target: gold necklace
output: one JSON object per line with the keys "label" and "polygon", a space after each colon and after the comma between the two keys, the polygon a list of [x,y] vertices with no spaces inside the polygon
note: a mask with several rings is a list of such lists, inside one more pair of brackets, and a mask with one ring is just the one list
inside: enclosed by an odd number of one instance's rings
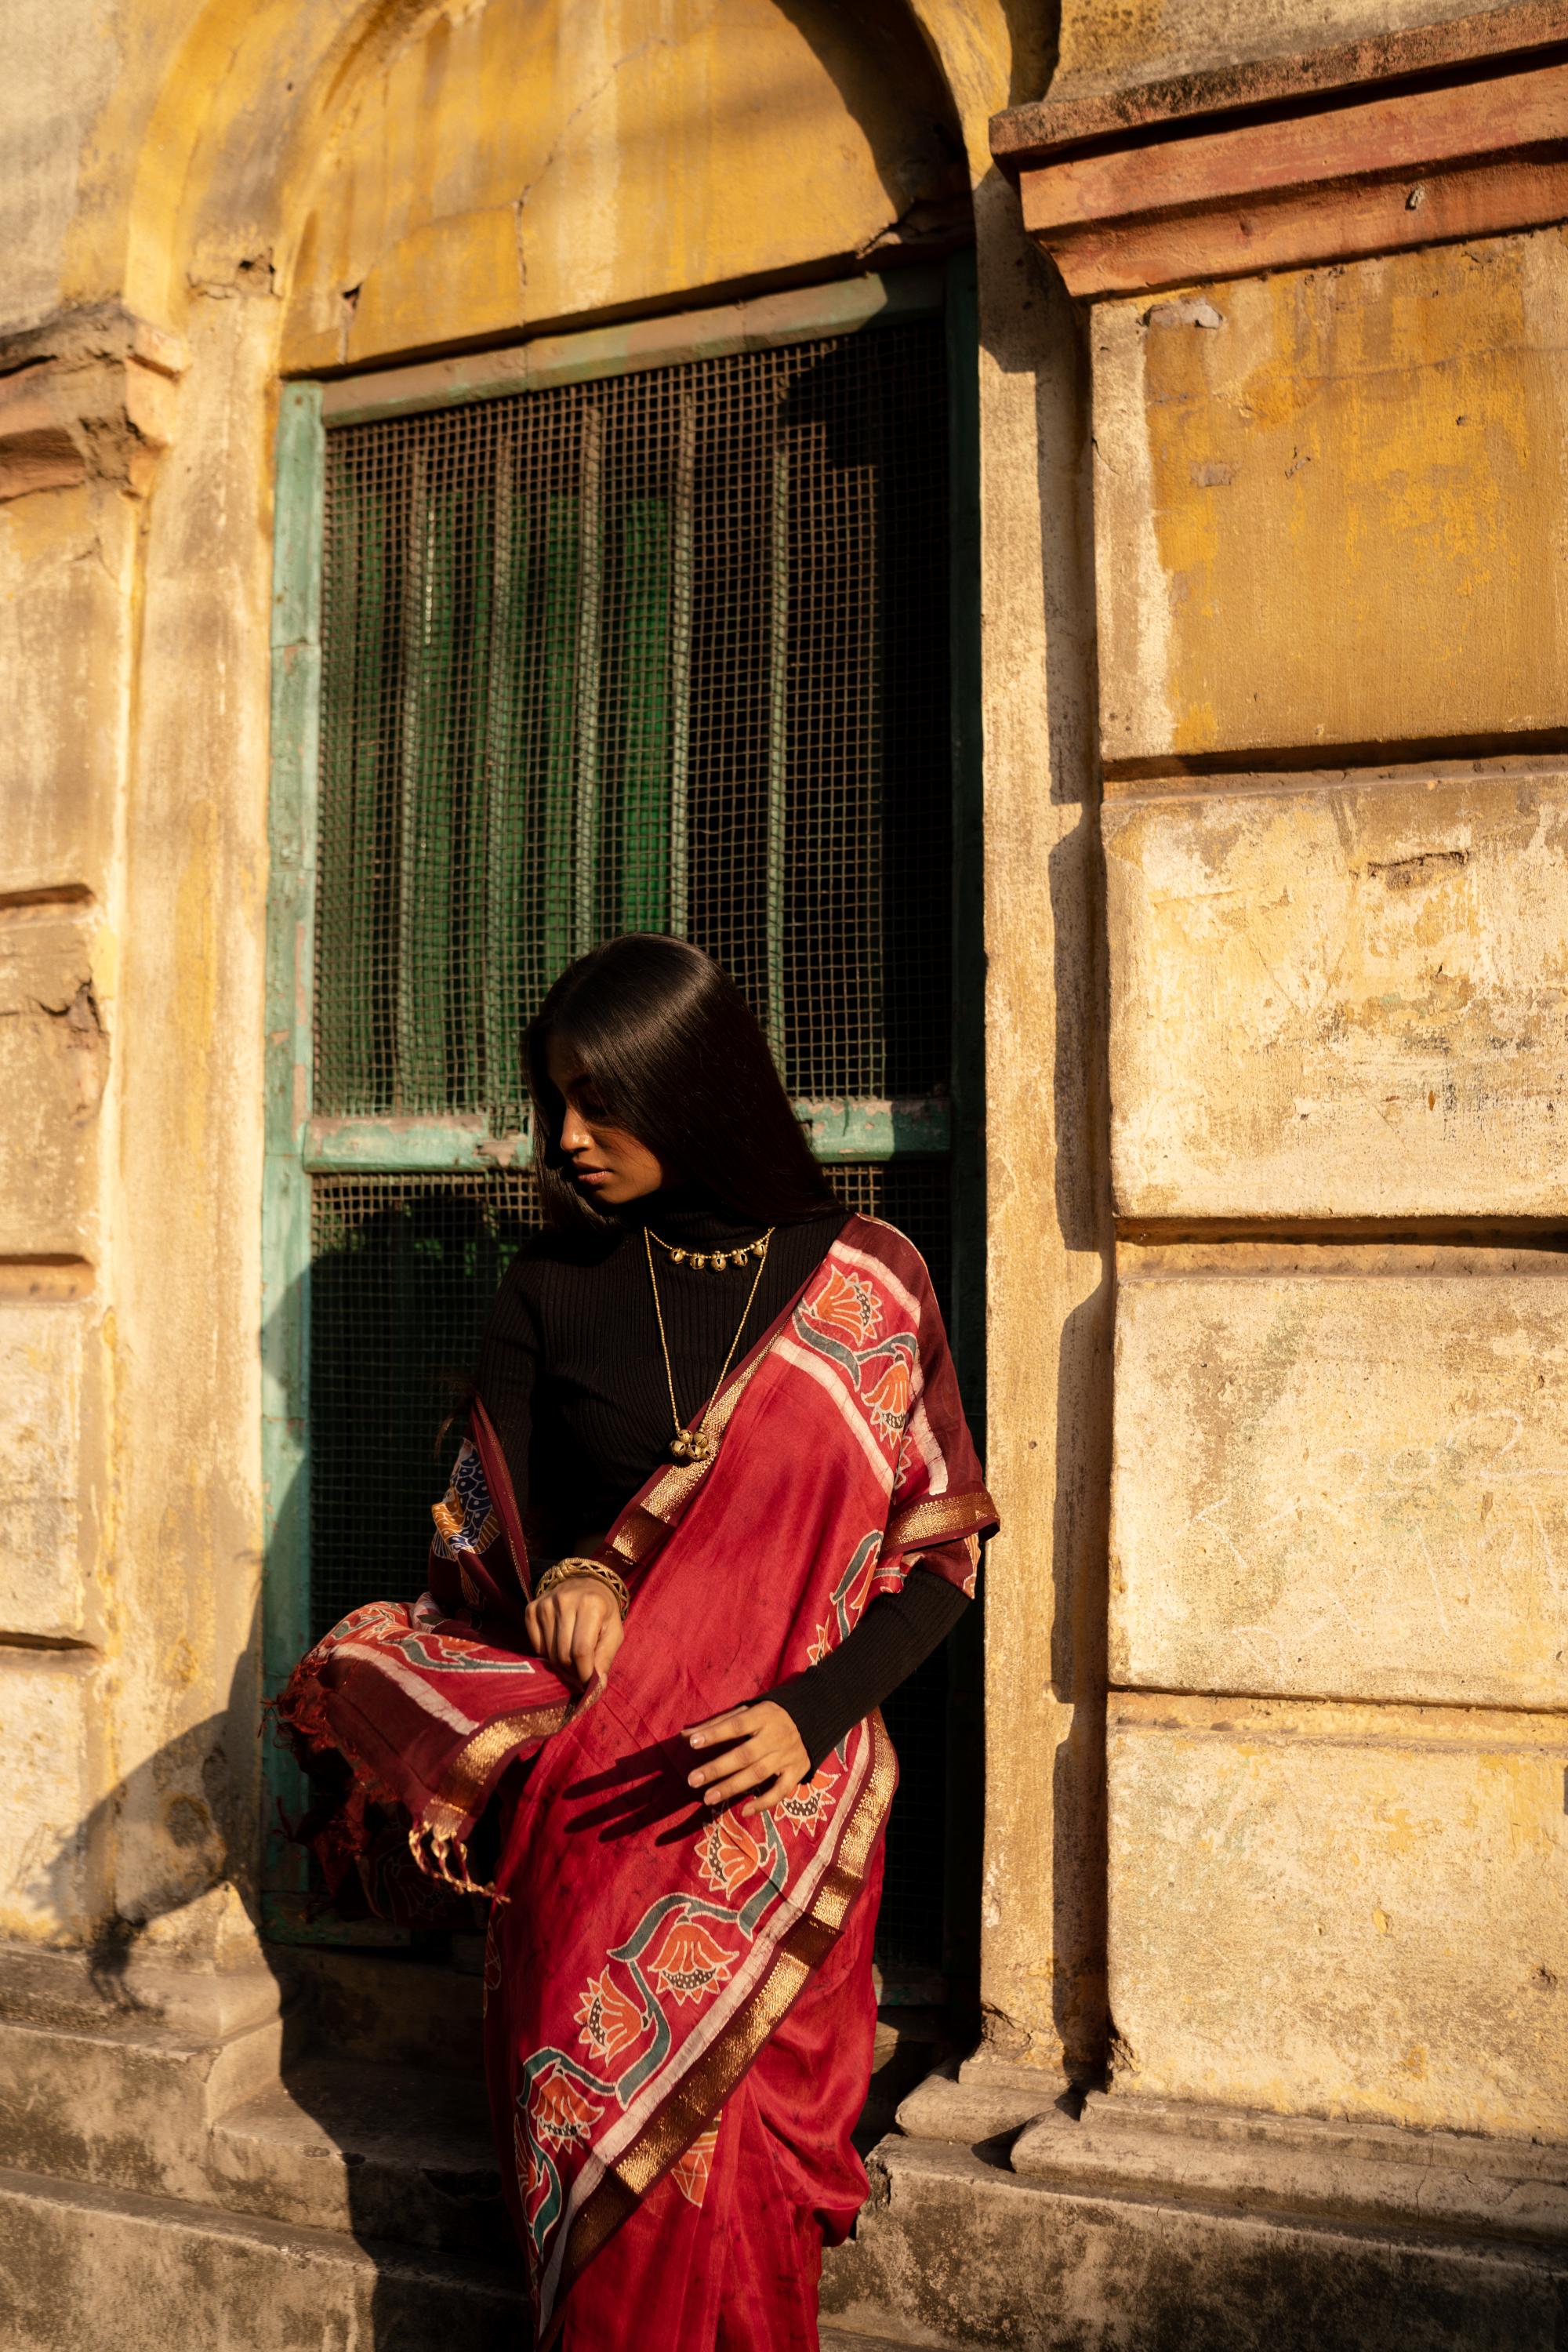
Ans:
{"label": "gold necklace", "polygon": [[[656,1233],[650,1236],[676,1265],[690,1265],[696,1270],[724,1271],[731,1265],[738,1267],[750,1258],[764,1259],[773,1228],[770,1228],[759,1240],[727,1250],[696,1252],[670,1244]],[[645,1225],[645,1235],[652,1231]]]}
{"label": "gold necklace", "polygon": [[674,1430],[669,1450],[672,1459],[683,1463],[706,1462],[714,1454],[717,1440],[703,1425],[723,1385],[749,1317],[763,1276],[772,1228],[758,1245],[747,1245],[757,1254],[756,1269],[741,1318],[710,1396],[691,1427],[681,1422],[674,1388],[672,1366],[663,1317],[648,1227],[644,1226],[645,1246],[668,1391]]}

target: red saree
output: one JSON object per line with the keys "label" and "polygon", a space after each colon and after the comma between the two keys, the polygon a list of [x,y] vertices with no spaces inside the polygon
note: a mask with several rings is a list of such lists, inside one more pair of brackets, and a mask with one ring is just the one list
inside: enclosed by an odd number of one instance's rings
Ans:
{"label": "red saree", "polygon": [[412,1916],[421,1896],[406,1864],[472,1896],[468,1841],[504,1773],[510,1799],[493,1892],[486,1969],[488,2068],[503,2170],[545,2344],[574,2352],[815,2352],[819,2251],[847,2234],[867,2185],[849,2137],[867,2093],[875,2014],[870,1951],[896,1762],[879,1716],[860,1724],[795,1795],[754,1819],[693,1802],[683,1729],[801,1671],[847,1635],[872,1594],[895,1590],[926,1546],[978,1537],[994,1519],[965,1428],[942,1323],[919,1253],[892,1228],[853,1217],[801,1293],[729,1380],[710,1419],[721,1442],[710,1461],[660,1469],[626,1507],[601,1547],[631,1587],[626,1637],[607,1684],[590,1704],[519,1647],[529,1567],[500,1454],[481,1410],[437,1517],[430,1590],[419,1603],[355,1611],[300,1664],[279,1711],[308,1767],[338,1778],[309,1828],[334,1890]]}

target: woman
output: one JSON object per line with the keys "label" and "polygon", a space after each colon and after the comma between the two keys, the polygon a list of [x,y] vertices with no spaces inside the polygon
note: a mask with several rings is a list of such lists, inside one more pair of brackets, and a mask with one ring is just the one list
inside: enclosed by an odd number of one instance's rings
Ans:
{"label": "woman", "polygon": [[807,1150],[754,1018],[716,964],[683,942],[634,935],[585,956],[555,983],[528,1036],[538,1175],[547,1223],[503,1283],[482,1344],[470,1428],[437,1519],[426,1595],[355,1611],[301,1663],[280,1706],[284,1724],[327,1793],[307,1827],[335,1893],[403,1919],[432,1919],[437,1886],[492,1895],[487,1946],[487,2063],[507,2194],[530,2271],[541,2344],[597,2352],[815,2352],[820,2248],[846,2236],[867,2187],[850,2137],[867,2093],[876,2014],[870,1959],[895,1761],[876,1706],[946,1633],[972,1591],[980,1537],[994,1524],[922,1260],[894,1229],[843,1213]]}

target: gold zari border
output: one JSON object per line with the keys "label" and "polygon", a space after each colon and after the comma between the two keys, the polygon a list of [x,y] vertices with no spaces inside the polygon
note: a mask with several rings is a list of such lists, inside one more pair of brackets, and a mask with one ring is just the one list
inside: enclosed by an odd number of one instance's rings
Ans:
{"label": "gold zari border", "polygon": [[547,1706],[519,1711],[495,1718],[469,1738],[454,1758],[440,1788],[421,1811],[421,1825],[437,1834],[452,1835],[482,1801],[493,1771],[512,1750],[529,1739],[551,1736],[563,1726],[569,1708],[563,1701]]}
{"label": "gold zari border", "polygon": [[642,1506],[635,1505],[630,1507],[623,1523],[617,1528],[608,1546],[622,1560],[633,1566],[640,1565],[666,1540],[670,1531],[666,1523]]}
{"label": "gold zari border", "polygon": [[914,1543],[931,1543],[976,1532],[998,1516],[988,1492],[982,1486],[959,1494],[924,1498],[890,1514],[883,1546],[884,1553],[904,1550]]}
{"label": "gold zari border", "polygon": [[670,1467],[644,1500],[641,1509],[667,1522],[672,1513],[685,1505],[708,1476],[718,1458],[718,1441],[722,1437],[743,1393],[772,1351],[771,1347],[742,1370],[709,1412],[702,1423],[703,1430],[715,1440],[715,1453],[703,1461]]}

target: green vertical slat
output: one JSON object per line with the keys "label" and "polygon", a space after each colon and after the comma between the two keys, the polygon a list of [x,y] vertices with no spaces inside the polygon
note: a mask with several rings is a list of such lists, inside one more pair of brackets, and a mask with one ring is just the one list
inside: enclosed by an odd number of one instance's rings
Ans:
{"label": "green vertical slat", "polygon": [[626,929],[655,931],[665,929],[668,908],[670,692],[671,520],[668,500],[649,498],[627,501],[624,519],[619,618],[625,652],[621,684],[620,913]]}
{"label": "green vertical slat", "polygon": [[519,706],[525,658],[529,579],[529,509],[517,496],[515,440],[507,431],[499,437],[494,473],[495,540],[492,567],[489,702],[484,723],[486,794],[482,824],[473,827],[483,845],[485,1090],[495,1124],[501,1133],[520,1128],[524,1111],[520,1048],[525,983],[523,944],[527,858],[525,757],[520,738]]}
{"label": "green vertical slat", "polygon": [[391,1107],[384,1066],[376,1047],[380,918],[388,877],[383,871],[383,802],[394,737],[393,713],[384,707],[384,643],[389,587],[390,533],[386,490],[378,483],[359,485],[357,495],[361,557],[353,731],[353,798],[346,861],[350,881],[345,929],[349,963],[341,986],[347,1002],[340,1013],[358,1100],[368,1108]]}
{"label": "green vertical slat", "polygon": [[396,823],[395,1048],[391,1108],[401,1111],[417,1107],[417,1090],[412,1079],[417,1057],[416,1015],[410,1003],[417,984],[415,965],[418,869],[419,766],[422,751],[423,671],[428,528],[428,455],[418,444],[409,451],[406,476],[407,508],[401,582],[400,645],[401,663]]}
{"label": "green vertical slat", "polygon": [[956,255],[949,264],[946,338],[949,415],[950,688],[952,824],[953,1027],[952,1034],[953,1122],[953,1354],[972,1419],[983,1412],[985,1257],[983,750],[981,648],[979,347],[975,258],[973,250]]}
{"label": "green vertical slat", "polygon": [[[268,830],[261,1348],[264,1538],[263,1669],[267,1694],[277,1692],[306,1643],[309,1622],[309,1351],[310,1185],[302,1161],[311,1063],[310,960],[316,866],[315,809],[321,718],[321,561],[324,471],[320,388],[291,384],[282,393],[277,442]],[[268,1885],[283,1889],[303,1885],[302,1856],[272,1829],[269,1818],[266,1860]],[[301,1809],[302,1780],[291,1758],[275,1750],[269,1757],[268,1789],[292,1812]]]}
{"label": "green vertical slat", "polygon": [[397,1069],[395,1109],[436,1112],[450,1107],[447,1055],[453,905],[453,812],[448,735],[456,649],[458,498],[451,488],[430,488],[426,454],[417,451],[411,469],[407,563],[405,577],[405,657],[404,727],[400,761],[398,877]]}
{"label": "green vertical slat", "polygon": [[787,1081],[784,1055],[784,997],[785,853],[787,835],[790,579],[790,466],[786,429],[781,404],[774,411],[769,520],[769,551],[767,763],[764,860],[764,1028],[776,1066]]}
{"label": "green vertical slat", "polygon": [[352,837],[358,728],[354,702],[360,562],[358,507],[353,478],[338,480],[334,500],[334,625],[325,635],[322,649],[322,710],[337,722],[322,724],[320,756],[319,863],[316,936],[318,961],[316,1095],[324,1107],[334,1110],[363,1108],[357,1084],[363,1066],[353,1028],[359,995],[353,985],[352,939],[355,897],[352,867],[342,853],[344,837]]}
{"label": "green vertical slat", "polygon": [[861,485],[872,545],[867,584],[870,605],[860,683],[868,706],[866,715],[870,789],[863,851],[864,919],[851,945],[855,985],[864,1005],[868,1051],[858,1079],[868,1094],[879,1097],[886,1091],[888,1063],[886,983],[889,937],[889,863],[885,845],[891,781],[886,772],[888,735],[885,715],[897,682],[889,676],[898,653],[889,643],[887,618],[890,599],[889,551],[887,381],[882,367],[866,371],[868,479]]}
{"label": "green vertical slat", "polygon": [[546,499],[543,636],[543,689],[545,707],[543,772],[542,970],[537,978],[541,994],[572,959],[574,951],[574,767],[576,740],[576,660],[580,544],[578,524],[580,502],[575,493],[553,493]]}
{"label": "green vertical slat", "polygon": [[[489,920],[486,882],[490,783],[489,713],[496,680],[493,673],[496,536],[499,525],[494,468],[480,469],[462,515],[453,599],[463,618],[463,662],[455,666],[456,694],[447,704],[455,730],[459,705],[466,714],[465,772],[450,803],[447,834],[454,886],[453,929],[447,953],[461,952],[450,969],[453,994],[447,1043],[456,1078],[448,1102],[471,1109],[487,1108],[490,1043],[487,976]],[[464,608],[459,575],[466,575],[469,593]]]}
{"label": "green vertical slat", "polygon": [[600,728],[601,647],[604,583],[604,417],[602,409],[589,405],[583,415],[581,455],[581,581],[578,609],[575,809],[574,856],[574,955],[584,954],[595,943],[598,929],[600,835]]}
{"label": "green vertical slat", "polygon": [[685,939],[689,929],[689,746],[695,550],[696,408],[689,393],[681,399],[677,436],[672,520],[669,671],[668,885],[668,924],[673,935]]}
{"label": "green vertical slat", "polygon": [[333,619],[323,646],[323,698],[335,722],[322,730],[321,800],[323,827],[317,910],[317,1069],[321,1105],[331,1109],[371,1111],[384,1108],[384,1081],[378,1082],[375,1029],[378,887],[378,822],[388,729],[381,703],[386,585],[386,495],[368,487],[354,471],[342,467],[333,484]]}

